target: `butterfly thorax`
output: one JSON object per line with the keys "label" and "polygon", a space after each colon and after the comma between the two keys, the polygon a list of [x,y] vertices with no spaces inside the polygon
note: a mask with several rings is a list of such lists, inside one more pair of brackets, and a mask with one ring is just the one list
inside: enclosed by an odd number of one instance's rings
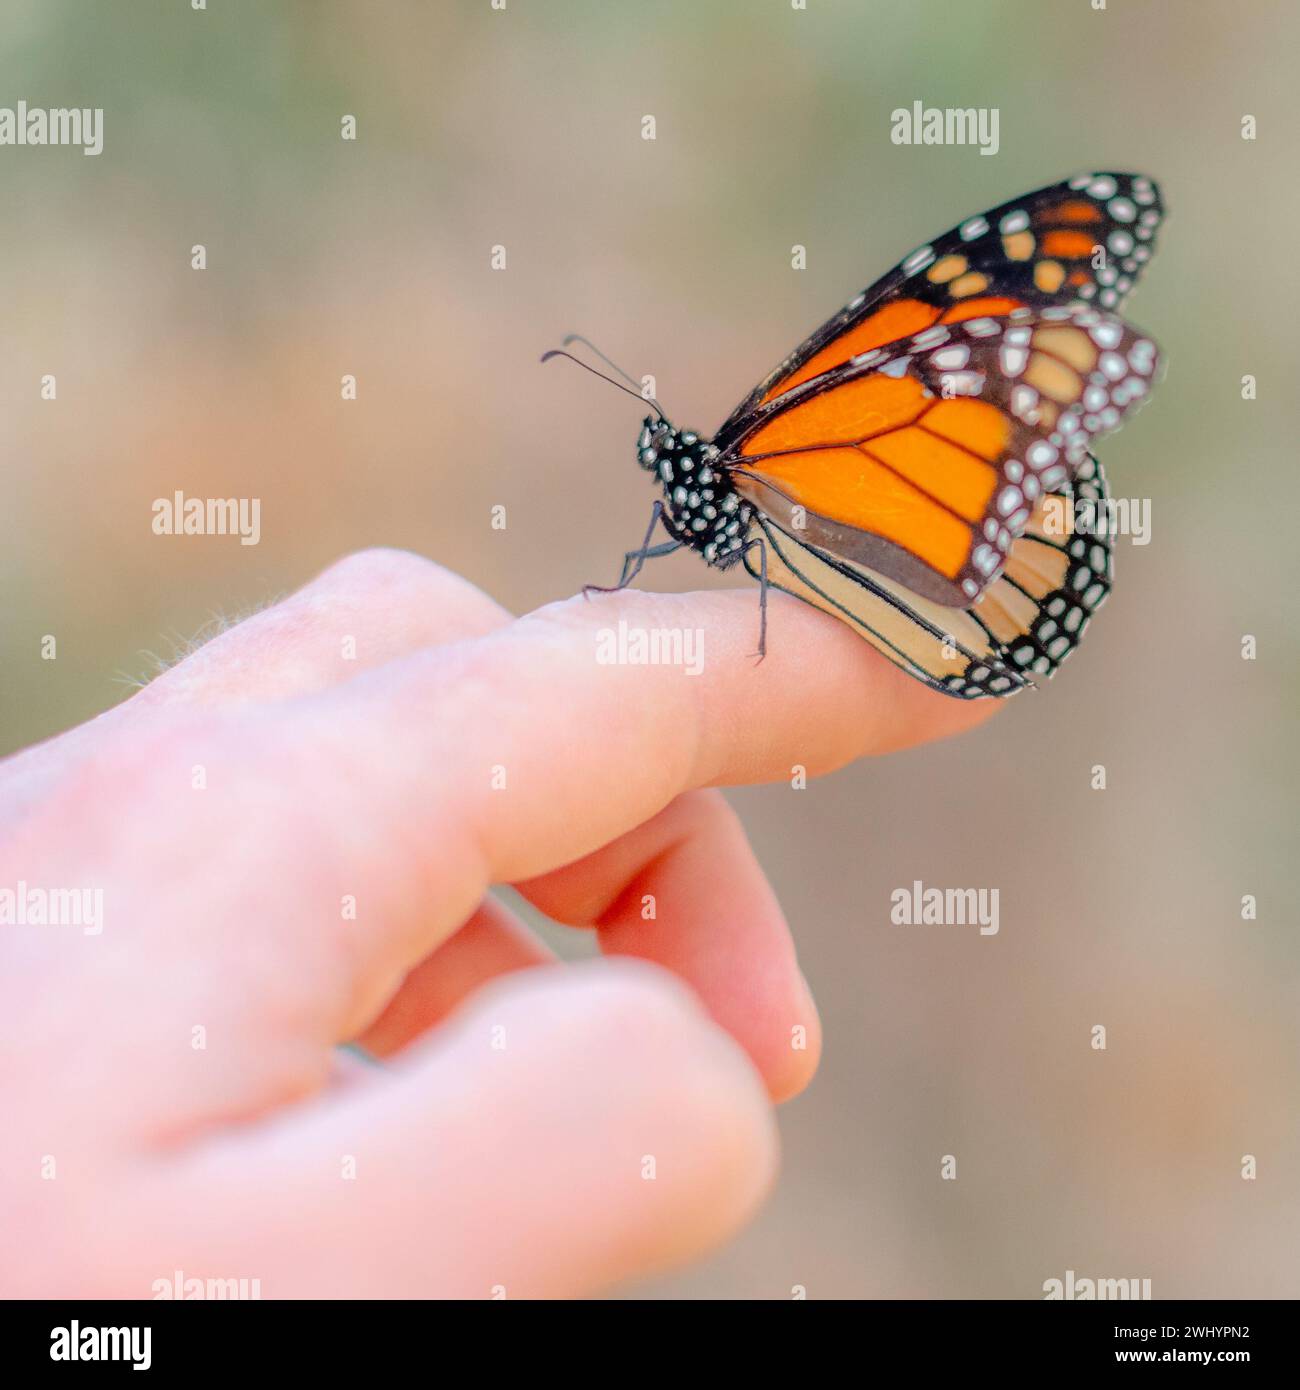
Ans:
{"label": "butterfly thorax", "polygon": [[664,491],[664,520],[672,537],[700,552],[707,563],[726,569],[740,560],[753,510],[736,492],[725,469],[718,465],[719,450],[695,432],[678,430],[668,422],[646,418],[638,442],[638,462],[659,479]]}

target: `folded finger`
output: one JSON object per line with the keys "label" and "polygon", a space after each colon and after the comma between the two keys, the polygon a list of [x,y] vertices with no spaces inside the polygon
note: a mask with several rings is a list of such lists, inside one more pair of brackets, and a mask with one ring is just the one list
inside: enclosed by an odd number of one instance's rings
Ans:
{"label": "folded finger", "polygon": [[696,991],[713,1018],[744,1046],[775,1100],[785,1100],[804,1088],[814,1073],[820,1053],[820,1024],[784,916],[735,814],[718,792],[685,793],[652,819],[593,854],[542,877],[514,885],[526,897],[556,921],[597,928],[602,952],[654,961],[686,981]]}
{"label": "folded finger", "polygon": [[509,908],[488,896],[465,924],[410,971],[377,1019],[356,1038],[357,1044],[376,1057],[389,1057],[434,1027],[484,985],[508,973],[554,962],[555,956]]}

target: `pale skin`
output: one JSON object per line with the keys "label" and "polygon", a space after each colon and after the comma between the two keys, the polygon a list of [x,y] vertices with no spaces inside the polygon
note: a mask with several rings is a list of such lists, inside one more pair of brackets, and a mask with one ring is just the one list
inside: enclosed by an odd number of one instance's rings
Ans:
{"label": "pale skin", "polygon": [[[802,813],[790,778],[963,731],[990,711],[924,690],[836,621],[774,593],[765,660],[755,663],[755,590],[665,596],[638,592],[567,600],[516,620],[461,578],[407,553],[372,550],[339,562],[291,597],[224,632],[107,714],[0,764],[0,883],[104,888],[104,930],[91,937],[74,926],[0,926],[0,1228],[5,1234],[0,1294],[148,1298],[159,1278],[259,1278],[263,1297],[544,1297],[592,1294],[704,1254],[735,1232],[761,1204],[778,1164],[772,1106],[808,1085],[820,1056],[820,1025],[782,913],[718,785],[784,782],[792,822]],[[596,633],[622,619],[634,626],[704,628],[704,672],[597,664]],[[509,883],[554,920],[595,930],[604,959],[565,966],[487,889]],[[371,1068],[336,1047],[351,1040],[384,1063]],[[869,850],[870,806],[854,844]]]}

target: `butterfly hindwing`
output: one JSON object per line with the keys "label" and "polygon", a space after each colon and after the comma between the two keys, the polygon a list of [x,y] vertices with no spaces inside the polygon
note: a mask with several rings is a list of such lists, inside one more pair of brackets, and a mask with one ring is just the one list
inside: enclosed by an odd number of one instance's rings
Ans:
{"label": "butterfly hindwing", "polygon": [[[768,517],[756,517],[752,536],[764,542],[768,583],[840,618],[900,667],[935,690],[961,698],[1004,697],[1052,675],[1077,646],[1088,623],[1107,595],[1111,584],[1113,543],[1108,522],[1106,481],[1099,462],[1087,456],[1071,481],[1063,482],[1039,500],[1024,533],[1013,545],[1004,571],[971,609],[948,608],[924,599],[885,576],[835,556],[780,529]],[[745,566],[758,579],[762,565],[756,549],[745,552]]]}

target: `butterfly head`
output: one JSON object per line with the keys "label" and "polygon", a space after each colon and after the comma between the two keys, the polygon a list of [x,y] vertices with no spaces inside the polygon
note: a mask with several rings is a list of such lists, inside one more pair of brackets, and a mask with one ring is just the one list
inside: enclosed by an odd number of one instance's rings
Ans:
{"label": "butterfly head", "polygon": [[656,417],[646,416],[638,440],[637,451],[638,463],[649,472],[659,473],[661,458],[666,454],[670,455],[679,442],[677,430],[667,421]]}
{"label": "butterfly head", "polygon": [[701,468],[717,456],[717,451],[711,443],[693,431],[680,431],[664,418],[645,417],[637,444],[637,460],[644,469],[655,474],[664,482],[678,481],[682,474],[689,474]]}

